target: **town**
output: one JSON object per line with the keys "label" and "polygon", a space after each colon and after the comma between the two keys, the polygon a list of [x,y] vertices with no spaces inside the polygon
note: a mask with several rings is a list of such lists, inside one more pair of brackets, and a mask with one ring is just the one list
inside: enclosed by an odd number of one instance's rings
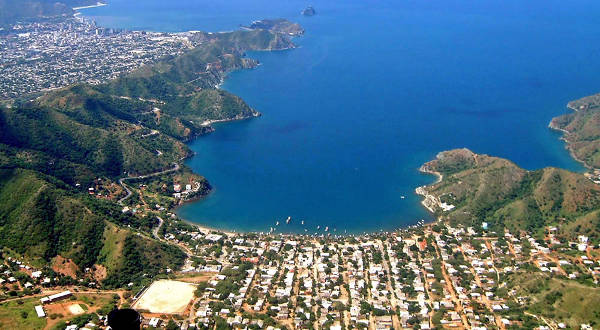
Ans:
{"label": "town", "polygon": [[[552,226],[527,227],[528,218],[519,219],[522,230],[502,226],[501,231],[472,215],[461,224],[443,220],[427,224],[422,221],[395,231],[337,235],[344,229],[311,226],[309,234],[292,233],[290,221],[297,225],[301,220],[281,217],[271,229],[260,233],[236,233],[189,224],[176,215],[174,208],[187,201],[205,196],[212,190],[207,180],[176,162],[174,166],[144,175],[98,177],[89,186],[73,182],[73,194],[83,191],[81,209],[90,214],[92,206],[109,209],[99,217],[99,236],[104,242],[81,269],[79,265],[84,244],[62,238],[66,230],[53,229],[52,245],[73,245],[73,249],[35,255],[19,254],[14,247],[0,246],[0,329],[109,329],[107,316],[112,310],[132,308],[141,314],[143,328],[190,329],[507,329],[590,329],[598,326],[600,299],[600,248],[589,218],[570,223],[556,216]],[[100,84],[168,56],[180,55],[209,39],[201,32],[161,33],[98,28],[95,23],[78,15],[17,23],[0,31],[0,99],[17,98],[78,83]],[[435,214],[436,210],[464,212],[448,193],[442,200],[421,187],[416,192],[425,197],[424,206]],[[158,264],[138,252],[144,248],[176,251],[183,266]],[[150,261],[125,275],[123,282],[105,283],[109,272],[127,271],[131,256]],[[136,98],[153,106],[146,112],[160,122],[162,100]],[[205,64],[197,74],[211,76],[212,71],[226,72],[222,60]],[[139,142],[163,136],[162,131],[141,127]],[[138,250],[132,247],[124,254],[126,242],[136,245],[132,238],[143,237]],[[165,157],[166,150],[153,148],[152,157]],[[35,212],[32,223],[43,222],[44,214]],[[587,176],[597,184],[600,171]],[[89,242],[86,235],[72,234]],[[131,100],[129,96],[120,95],[118,99]],[[229,52],[221,58],[234,58]],[[114,257],[121,253],[124,260]]]}
{"label": "town", "polygon": [[[480,228],[445,225],[441,223],[418,226],[393,232],[356,236],[230,233],[200,228],[170,220],[171,225],[159,237],[187,251],[188,257],[182,270],[166,269],[144,287],[137,287],[132,283],[124,290],[106,291],[97,288],[90,275],[94,270],[87,269],[77,274],[60,274],[50,269],[37,269],[11,257],[6,258],[0,282],[4,291],[4,301],[0,306],[0,316],[5,315],[7,306],[21,307],[23,317],[42,320],[52,318],[51,323],[76,329],[103,328],[107,312],[116,307],[132,307],[142,314],[145,327],[177,329],[211,328],[320,329],[365,329],[436,328],[481,329],[536,328],[540,329],[591,328],[574,308],[585,309],[600,299],[595,289],[600,271],[598,247],[588,245],[588,237],[582,236],[572,243],[560,239],[560,227],[547,227],[543,238],[535,238],[525,233],[496,233]],[[568,296],[552,289],[560,286],[567,289]],[[578,301],[582,306],[569,305],[569,301]]]}
{"label": "town", "polygon": [[140,31],[127,31],[98,27],[94,22],[79,16],[74,17],[39,20],[26,23],[15,24],[11,28],[0,30],[0,99],[7,99],[67,86],[74,83],[86,82],[92,84],[102,83],[147,64],[155,63],[161,58],[168,55],[177,55],[198,45],[191,36],[193,32],[177,33],[159,33]]}

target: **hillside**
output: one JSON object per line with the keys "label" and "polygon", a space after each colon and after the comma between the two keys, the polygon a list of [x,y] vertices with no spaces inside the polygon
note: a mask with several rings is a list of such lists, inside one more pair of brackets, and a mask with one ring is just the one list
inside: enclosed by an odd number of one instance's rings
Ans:
{"label": "hillside", "polygon": [[19,0],[0,0],[0,25],[13,23],[21,19],[35,18],[56,16],[65,15],[71,15],[73,12],[72,8],[78,6],[96,4],[95,0]]}
{"label": "hillside", "polygon": [[[100,252],[119,246],[113,238],[116,234],[109,230],[115,226],[128,225],[134,227],[142,227],[135,217],[122,214],[118,209],[89,197],[69,191],[62,183],[32,171],[16,169],[16,170],[0,170],[0,237],[3,247],[40,265],[51,262],[56,257],[67,259],[75,263],[79,270],[96,265],[103,265],[107,270],[108,280],[116,276],[122,281],[130,281],[141,276],[142,272],[155,275],[162,269],[182,264],[185,254],[178,249],[134,234],[129,230],[123,231],[121,236],[124,246],[121,253],[116,253],[108,257]],[[122,285],[119,281],[113,280],[107,285],[111,286]],[[145,262],[149,265],[137,265]]]}
{"label": "hillside", "polygon": [[[215,87],[233,70],[255,67],[259,63],[245,57],[245,51],[285,49],[295,47],[287,36],[266,30],[254,30],[214,34],[198,33],[194,36],[197,46],[180,56],[163,58],[160,62],[145,66],[119,78],[99,85],[78,84],[37,96],[26,95],[0,110],[0,245],[10,252],[40,266],[58,262],[78,271],[88,267],[105,271],[101,279],[107,287],[122,287],[130,282],[140,283],[157,274],[182,265],[185,255],[179,247],[163,243],[151,238],[153,227],[158,225],[157,215],[167,216],[164,208],[161,214],[155,205],[174,206],[173,183],[180,183],[194,187],[185,195],[192,199],[207,194],[211,187],[204,178],[179,165],[183,159],[191,154],[185,142],[198,136],[212,132],[211,122],[255,117],[260,114],[238,97]],[[88,194],[88,188],[95,187],[97,194]],[[117,183],[128,176],[127,186]],[[149,180],[137,178],[149,174]],[[118,204],[130,196],[125,205]]]}
{"label": "hillside", "polygon": [[256,29],[269,30],[274,32],[287,34],[290,35],[300,35],[304,33],[304,30],[299,24],[290,22],[288,20],[279,18],[281,19],[266,19],[255,21],[247,28],[252,29]]}
{"label": "hillside", "polygon": [[600,94],[597,94],[569,102],[568,107],[574,112],[553,118],[549,126],[554,129],[561,130],[564,134],[563,139],[567,142],[567,147],[575,158],[591,168],[600,168]]}
{"label": "hillside", "polygon": [[600,225],[600,187],[581,174],[555,168],[548,168],[532,171],[523,170],[508,160],[474,153],[466,149],[458,149],[440,153],[436,159],[423,165],[422,171],[441,175],[442,179],[437,183],[418,189],[421,194],[426,195],[425,204],[440,217],[448,219],[452,223],[462,223],[468,225],[481,226],[483,222],[487,222],[489,227],[500,232],[505,228],[512,230],[526,230],[533,233],[542,231],[545,225],[558,225],[566,236],[572,238],[580,234],[585,234],[596,240],[600,239],[598,232]]}

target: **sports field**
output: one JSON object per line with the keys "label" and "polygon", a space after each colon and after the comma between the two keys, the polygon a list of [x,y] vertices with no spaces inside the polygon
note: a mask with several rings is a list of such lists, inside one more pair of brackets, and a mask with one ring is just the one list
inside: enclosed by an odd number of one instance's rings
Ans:
{"label": "sports field", "polygon": [[175,314],[184,312],[186,307],[193,298],[196,287],[194,284],[184,282],[168,280],[160,280],[153,283],[132,307],[139,310],[146,310],[151,313],[156,313]]}

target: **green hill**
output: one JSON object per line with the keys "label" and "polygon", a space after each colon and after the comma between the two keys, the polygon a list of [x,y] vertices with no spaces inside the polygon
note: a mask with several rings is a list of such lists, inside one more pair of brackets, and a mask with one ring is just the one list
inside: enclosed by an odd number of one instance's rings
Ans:
{"label": "green hill", "polygon": [[95,4],[96,0],[13,0],[0,0],[0,25],[13,23],[21,19],[47,17],[73,14],[73,7],[85,5]]}
{"label": "green hill", "polygon": [[[179,249],[134,234],[129,230],[124,231],[123,237],[125,246],[120,254],[115,254],[107,258],[101,251],[114,248],[113,234],[106,235],[107,230],[115,225],[136,225],[137,220],[133,217],[122,214],[119,209],[92,198],[69,190],[61,182],[29,170],[14,169],[16,170],[0,170],[0,238],[2,246],[39,264],[48,263],[57,255],[71,260],[81,269],[102,263],[107,269],[109,279],[116,276],[122,281],[131,281],[141,276],[143,272],[154,274],[167,267],[181,265],[185,256]],[[113,280],[109,285],[119,285],[123,283]],[[148,265],[135,266],[140,262]]]}
{"label": "green hill", "polygon": [[[430,207],[440,216],[452,222],[480,227],[483,222],[487,222],[491,229],[501,232],[505,228],[512,230],[526,230],[533,233],[540,232],[546,225],[560,225],[564,235],[573,238],[580,234],[588,235],[596,241],[600,239],[598,234],[600,227],[600,187],[581,174],[555,168],[548,168],[532,171],[524,170],[508,160],[474,153],[465,148],[440,153],[436,159],[423,165],[422,170],[428,172],[438,172],[442,177],[441,181],[423,188],[424,194],[429,195]],[[454,206],[454,209],[443,211],[441,203]]]}
{"label": "green hill", "polygon": [[596,94],[575,101],[569,102],[568,107],[575,111],[552,119],[549,127],[560,130],[564,133],[563,139],[567,142],[567,147],[571,152],[574,157],[582,162],[587,166],[593,168],[600,168],[600,94]]}

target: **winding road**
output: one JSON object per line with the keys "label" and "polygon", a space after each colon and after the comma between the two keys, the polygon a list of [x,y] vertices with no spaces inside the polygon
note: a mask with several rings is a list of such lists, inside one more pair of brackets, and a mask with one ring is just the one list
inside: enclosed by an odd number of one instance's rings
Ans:
{"label": "winding road", "polygon": [[122,205],[124,201],[128,199],[132,194],[131,190],[126,186],[124,182],[125,180],[140,179],[144,179],[169,173],[178,171],[180,169],[180,165],[176,163],[175,163],[173,168],[171,169],[161,171],[145,175],[134,177],[128,177],[119,179],[119,184],[124,188],[127,193],[127,195],[119,200],[118,203]]}
{"label": "winding road", "polygon": [[157,218],[159,221],[159,223],[157,227],[153,229],[152,228],[152,233],[154,237],[158,240],[160,240],[159,235],[158,237],[158,232],[162,225],[163,225],[164,221],[163,219],[157,216]]}

